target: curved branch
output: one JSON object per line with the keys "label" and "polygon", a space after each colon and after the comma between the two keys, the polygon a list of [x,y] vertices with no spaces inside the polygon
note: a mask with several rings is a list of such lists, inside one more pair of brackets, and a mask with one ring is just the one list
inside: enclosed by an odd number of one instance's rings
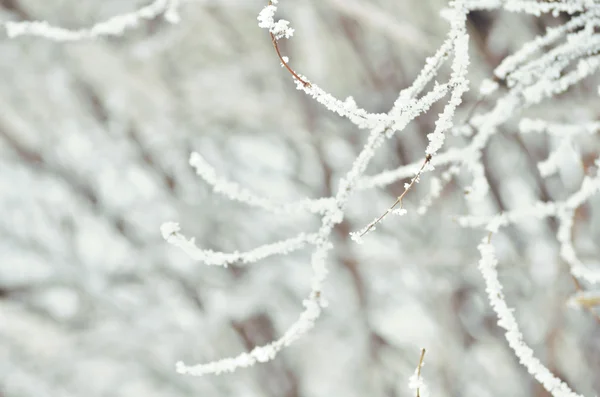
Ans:
{"label": "curved branch", "polygon": [[180,20],[177,11],[180,0],[155,0],[154,2],[133,12],[123,14],[112,17],[106,20],[95,24],[89,28],[73,29],[68,29],[52,25],[45,21],[35,21],[5,22],[4,26],[9,37],[13,38],[21,36],[37,36],[56,41],[75,41],[95,38],[103,36],[117,36],[122,35],[125,30],[138,26],[142,20],[151,20],[162,14],[163,14],[166,20],[172,23],[176,23]]}

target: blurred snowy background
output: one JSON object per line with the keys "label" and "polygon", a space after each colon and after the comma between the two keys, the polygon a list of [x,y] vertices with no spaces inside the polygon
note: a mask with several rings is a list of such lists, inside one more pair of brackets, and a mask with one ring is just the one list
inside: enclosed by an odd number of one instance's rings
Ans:
{"label": "blurred snowy background", "polygon": [[[386,209],[402,191],[402,181],[380,189],[359,192],[349,203],[347,220],[335,229],[335,249],[329,259],[331,273],[323,293],[330,303],[312,331],[270,363],[221,376],[185,377],[174,372],[175,361],[204,362],[235,354],[279,336],[296,318],[310,286],[309,250],[274,257],[251,266],[205,267],[162,240],[159,228],[164,221],[175,221],[203,247],[224,251],[245,250],[317,227],[317,216],[280,217],[223,199],[196,176],[187,162],[191,151],[199,151],[219,172],[261,194],[283,201],[330,195],[364,143],[365,132],[321,107],[300,91],[278,61],[267,33],[257,26],[256,16],[265,3],[253,0],[184,2],[181,23],[173,26],[159,17],[120,37],[64,44],[33,37],[0,38],[0,397],[200,396],[339,397],[408,396],[407,379],[414,371],[422,347],[428,350],[423,371],[434,397],[544,396],[548,394],[526,373],[510,351],[488,303],[477,264],[481,232],[459,228],[454,217],[468,213],[464,189],[470,177],[458,177],[446,187],[426,215],[388,219],[359,246],[348,237]],[[339,0],[283,2],[279,13],[297,30],[293,40],[280,43],[292,66],[340,98],[352,95],[362,108],[387,113],[399,91],[411,83],[426,59],[441,43],[449,25],[438,16],[445,1]],[[577,288],[558,252],[555,221],[529,221],[495,236],[501,261],[499,273],[526,338],[545,364],[579,392],[591,396],[600,392],[600,327],[591,313],[565,304]],[[515,208],[525,201],[563,199],[576,190],[600,148],[597,134],[577,141],[556,175],[542,179],[536,166],[556,143],[544,135],[519,135],[514,120],[497,133],[483,154],[491,192],[485,204],[491,213]],[[567,21],[568,16],[538,18],[496,11],[470,13],[472,91],[468,92],[456,118],[463,120],[478,98],[477,86],[503,58],[549,27]],[[64,27],[86,26],[147,4],[132,0],[0,0],[0,20],[46,20]],[[440,104],[383,147],[367,173],[371,174],[421,160]],[[599,120],[598,77],[528,111],[527,115],[561,121]],[[600,201],[597,196],[576,213],[574,232],[576,250],[587,263],[597,264],[600,253]],[[407,196],[405,207],[414,209],[429,187],[423,182]],[[464,145],[465,137],[453,136],[446,145]]]}

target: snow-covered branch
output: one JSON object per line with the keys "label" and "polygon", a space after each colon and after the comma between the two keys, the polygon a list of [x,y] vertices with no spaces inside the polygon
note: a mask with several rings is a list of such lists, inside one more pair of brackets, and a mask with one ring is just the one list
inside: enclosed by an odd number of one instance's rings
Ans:
{"label": "snow-covered branch", "polygon": [[193,152],[190,157],[189,163],[200,177],[213,188],[214,192],[221,194],[231,200],[262,209],[278,214],[289,214],[304,211],[317,214],[322,214],[334,204],[332,198],[312,199],[306,199],[295,202],[287,203],[275,203],[271,199],[259,196],[234,182],[218,175],[213,167],[197,152]]}
{"label": "snow-covered branch", "polygon": [[503,289],[498,277],[498,273],[496,269],[498,262],[495,249],[491,243],[489,237],[485,237],[478,247],[481,257],[479,264],[479,269],[484,279],[489,301],[498,318],[498,325],[505,330],[505,337],[510,347],[518,358],[520,362],[537,381],[550,393],[555,397],[583,397],[572,391],[567,384],[562,381],[555,376],[535,357],[532,349],[524,342],[523,337],[514,314],[514,310],[507,305]]}
{"label": "snow-covered branch", "polygon": [[9,21],[3,23],[9,37],[14,38],[21,36],[38,36],[47,39],[57,41],[75,41],[87,39],[91,39],[104,36],[118,36],[123,34],[126,30],[137,27],[144,20],[152,20],[163,14],[166,20],[172,23],[176,23],[180,21],[179,11],[180,0],[155,0],[154,2],[135,11],[119,15],[112,17],[105,21],[99,22],[88,28],[74,29],[68,29],[52,25],[46,21],[23,21],[17,22]]}

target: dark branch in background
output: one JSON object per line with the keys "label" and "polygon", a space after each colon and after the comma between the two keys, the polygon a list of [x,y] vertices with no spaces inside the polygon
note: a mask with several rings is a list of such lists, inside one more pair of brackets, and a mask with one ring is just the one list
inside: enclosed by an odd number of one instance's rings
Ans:
{"label": "dark branch in background", "polygon": [[0,0],[0,6],[5,9],[15,14],[20,18],[23,20],[30,20],[32,19],[30,15],[22,8],[18,1],[19,0]]}
{"label": "dark branch in background", "polygon": [[[270,395],[274,397],[300,397],[300,390],[297,377],[283,360],[276,363],[270,362],[268,368],[264,366],[260,373],[261,383],[261,387]],[[258,313],[242,320],[231,320],[231,325],[241,339],[243,343],[248,351],[275,338],[276,332],[273,322],[265,313]]]}
{"label": "dark branch in background", "polygon": [[48,161],[38,152],[26,147],[16,138],[5,130],[4,126],[0,126],[0,137],[17,156],[22,159],[27,166],[33,171],[50,174],[68,185],[78,196],[83,198],[90,206],[96,214],[101,214],[102,217],[106,219],[110,226],[127,240],[135,247],[140,247],[145,244],[128,225],[124,215],[116,213],[105,206],[101,201],[93,187],[88,184],[78,176],[61,166]]}

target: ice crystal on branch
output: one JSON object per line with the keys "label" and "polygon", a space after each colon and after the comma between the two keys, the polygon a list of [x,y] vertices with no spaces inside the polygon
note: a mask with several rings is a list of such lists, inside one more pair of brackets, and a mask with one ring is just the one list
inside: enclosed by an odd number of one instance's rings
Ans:
{"label": "ice crystal on branch", "polygon": [[275,21],[274,17],[277,10],[277,1],[271,1],[259,14],[257,18],[259,22],[258,24],[260,28],[268,29],[271,34],[272,34],[276,40],[283,38],[288,38],[293,37],[294,29],[289,26],[289,21],[281,19],[282,20]]}

